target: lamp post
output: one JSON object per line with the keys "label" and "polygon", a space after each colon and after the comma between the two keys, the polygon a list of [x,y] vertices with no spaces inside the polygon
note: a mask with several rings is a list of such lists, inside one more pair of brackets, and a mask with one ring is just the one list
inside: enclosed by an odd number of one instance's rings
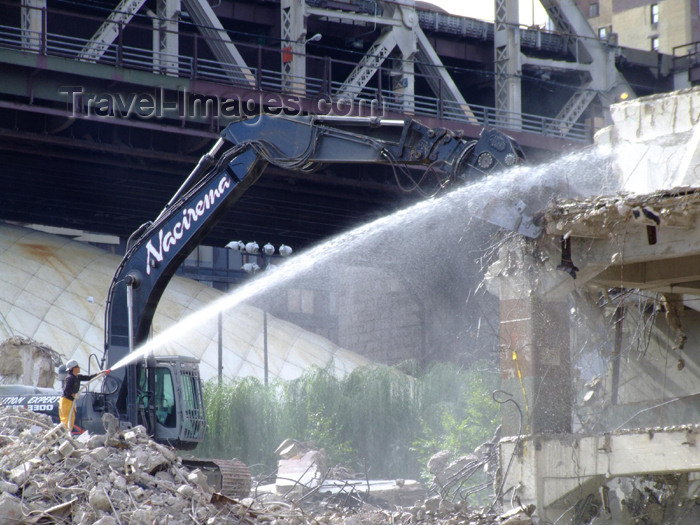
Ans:
{"label": "lamp post", "polygon": [[[255,241],[246,243],[239,241],[232,241],[227,244],[226,248],[235,250],[245,255],[254,255],[256,260],[252,262],[247,261],[242,265],[241,269],[247,273],[253,275],[274,267],[270,262],[271,258],[276,256],[285,257],[291,255],[293,251],[291,247],[283,244],[276,250],[274,246],[270,243],[265,244],[261,251],[259,246]],[[268,386],[268,349],[267,326],[267,313],[266,308],[263,308],[263,341],[264,363],[264,384]],[[259,265],[257,259],[259,256],[261,259]]]}

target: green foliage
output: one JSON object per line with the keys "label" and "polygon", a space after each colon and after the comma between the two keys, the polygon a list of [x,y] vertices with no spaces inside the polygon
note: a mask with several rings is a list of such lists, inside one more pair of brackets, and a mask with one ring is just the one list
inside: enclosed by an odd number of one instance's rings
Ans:
{"label": "green foliage", "polygon": [[274,388],[266,387],[257,379],[248,377],[239,379],[220,385],[215,381],[207,382],[204,387],[204,398],[208,424],[206,439],[197,449],[197,455],[201,457],[220,458],[237,458],[251,465],[259,464],[274,465],[274,451],[284,438],[281,434],[279,408]]}
{"label": "green foliage", "polygon": [[457,454],[466,454],[491,437],[496,427],[498,408],[489,395],[495,387],[495,379],[475,371],[459,372],[452,364],[437,364],[418,377],[412,377],[389,367],[361,368],[342,378],[335,377],[329,369],[311,368],[298,380],[266,386],[252,378],[235,379],[219,386],[214,380],[205,385],[204,394],[209,426],[206,439],[195,452],[200,457],[237,458],[249,465],[261,465],[260,471],[273,472],[276,465],[275,449],[286,438],[312,442],[315,446],[326,450],[331,465],[344,465],[362,473],[366,467],[371,478],[392,477],[417,478],[431,454],[447,448]]}

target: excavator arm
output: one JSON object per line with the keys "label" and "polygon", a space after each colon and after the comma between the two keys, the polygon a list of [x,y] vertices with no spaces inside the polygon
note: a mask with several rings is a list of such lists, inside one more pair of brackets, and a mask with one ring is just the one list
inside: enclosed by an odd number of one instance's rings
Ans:
{"label": "excavator arm", "polygon": [[[440,188],[452,182],[462,182],[502,167],[515,165],[524,159],[524,154],[512,139],[495,130],[484,130],[478,140],[467,140],[458,134],[444,128],[429,128],[414,120],[401,121],[372,118],[262,115],[230,124],[210,152],[205,155],[155,221],[144,225],[132,235],[109,291],[105,323],[105,359],[110,368],[147,340],[157,305],[168,283],[177,269],[225,213],[262,174],[269,163],[289,170],[312,171],[326,163],[361,163],[390,165],[402,170],[414,168],[420,173],[429,172],[437,178]],[[138,380],[136,365],[129,365],[114,371],[111,375],[122,382],[122,400],[128,420],[135,425],[139,420]]]}

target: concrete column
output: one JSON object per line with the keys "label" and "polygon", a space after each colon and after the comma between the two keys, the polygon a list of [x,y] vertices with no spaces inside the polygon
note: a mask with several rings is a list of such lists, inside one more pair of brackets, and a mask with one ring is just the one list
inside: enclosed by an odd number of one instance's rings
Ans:
{"label": "concrete column", "polygon": [[522,426],[517,408],[511,403],[503,403],[502,408],[503,436],[511,436],[519,434],[563,433],[572,431],[572,391],[570,363],[570,347],[568,307],[564,301],[549,302],[537,296],[526,296],[519,298],[501,299],[500,304],[501,323],[500,330],[502,348],[501,355],[501,379],[502,389],[512,395],[522,411]]}

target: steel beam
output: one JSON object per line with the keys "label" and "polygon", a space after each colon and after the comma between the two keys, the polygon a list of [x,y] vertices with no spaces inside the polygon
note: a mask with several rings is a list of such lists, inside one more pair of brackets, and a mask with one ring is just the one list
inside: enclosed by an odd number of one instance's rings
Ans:
{"label": "steel beam", "polygon": [[[602,95],[609,103],[615,102],[614,92],[623,91],[633,97],[634,91],[624,77],[617,69],[615,65],[615,51],[605,43],[597,38],[587,20],[576,5],[573,0],[540,0],[547,13],[566,40],[567,47],[576,59],[577,63],[588,65],[591,81],[585,85],[583,91],[577,91],[564,106],[555,118],[566,123],[560,131],[564,133],[582,116],[584,112],[597,95]],[[523,58],[524,63],[528,63],[527,58]]]}
{"label": "steel beam", "polygon": [[417,40],[418,50],[417,56],[418,60],[417,64],[420,71],[425,75],[429,85],[438,99],[440,99],[441,103],[446,102],[454,106],[464,113],[465,121],[476,124],[477,120],[468,104],[459,90],[459,89],[420,27],[416,27],[415,32]]}
{"label": "steel beam", "polygon": [[[401,54],[400,58],[395,61],[391,69],[392,90],[392,99],[389,103],[407,114],[413,113],[415,105],[415,85],[414,62],[418,48],[415,30],[418,26],[418,17],[413,6],[396,5],[389,3],[382,3],[384,13],[382,17],[376,17],[375,22],[379,20],[387,21],[394,20],[387,29],[380,35],[342,85],[335,93],[336,97],[352,99],[359,95],[376,72],[397,46]],[[344,17],[346,13],[341,13],[340,17]]]}
{"label": "steel beam", "polygon": [[181,10],[181,0],[158,0],[157,4],[156,33],[157,42],[154,42],[154,68],[156,72],[173,76],[178,76],[179,72],[179,49],[178,20]]}
{"label": "steel beam", "polygon": [[402,25],[401,20],[379,16],[368,15],[357,13],[318,8],[307,6],[306,13],[310,16],[315,16],[325,20],[334,21],[338,21],[342,23],[355,24],[360,23],[368,25],[378,24],[397,27]]}
{"label": "steel beam", "polygon": [[496,111],[502,113],[500,120],[510,129],[521,129],[520,113],[522,109],[521,84],[520,42],[518,0],[495,0],[494,46],[495,84],[495,103]]}
{"label": "steel beam", "polygon": [[213,10],[206,0],[183,0],[185,6],[200,32],[205,38],[208,45],[228,77],[236,83],[251,87],[255,86],[255,78]]}
{"label": "steel beam", "polygon": [[22,0],[21,17],[21,35],[22,49],[32,51],[41,51],[45,36],[45,28],[46,0]]}
{"label": "steel beam", "polygon": [[306,92],[306,17],[305,12],[306,4],[305,0],[281,0],[280,4],[281,20],[281,87],[283,92],[305,96]]}
{"label": "steel beam", "polygon": [[345,81],[338,89],[335,94],[336,97],[352,99],[356,97],[363,89],[381,65],[397,45],[396,37],[393,31],[386,31],[376,40]]}
{"label": "steel beam", "polygon": [[78,55],[78,60],[89,61],[98,61],[104,54],[117,37],[124,27],[130,22],[133,17],[141,8],[145,4],[145,0],[122,0],[110,14],[106,20],[85,45]]}

